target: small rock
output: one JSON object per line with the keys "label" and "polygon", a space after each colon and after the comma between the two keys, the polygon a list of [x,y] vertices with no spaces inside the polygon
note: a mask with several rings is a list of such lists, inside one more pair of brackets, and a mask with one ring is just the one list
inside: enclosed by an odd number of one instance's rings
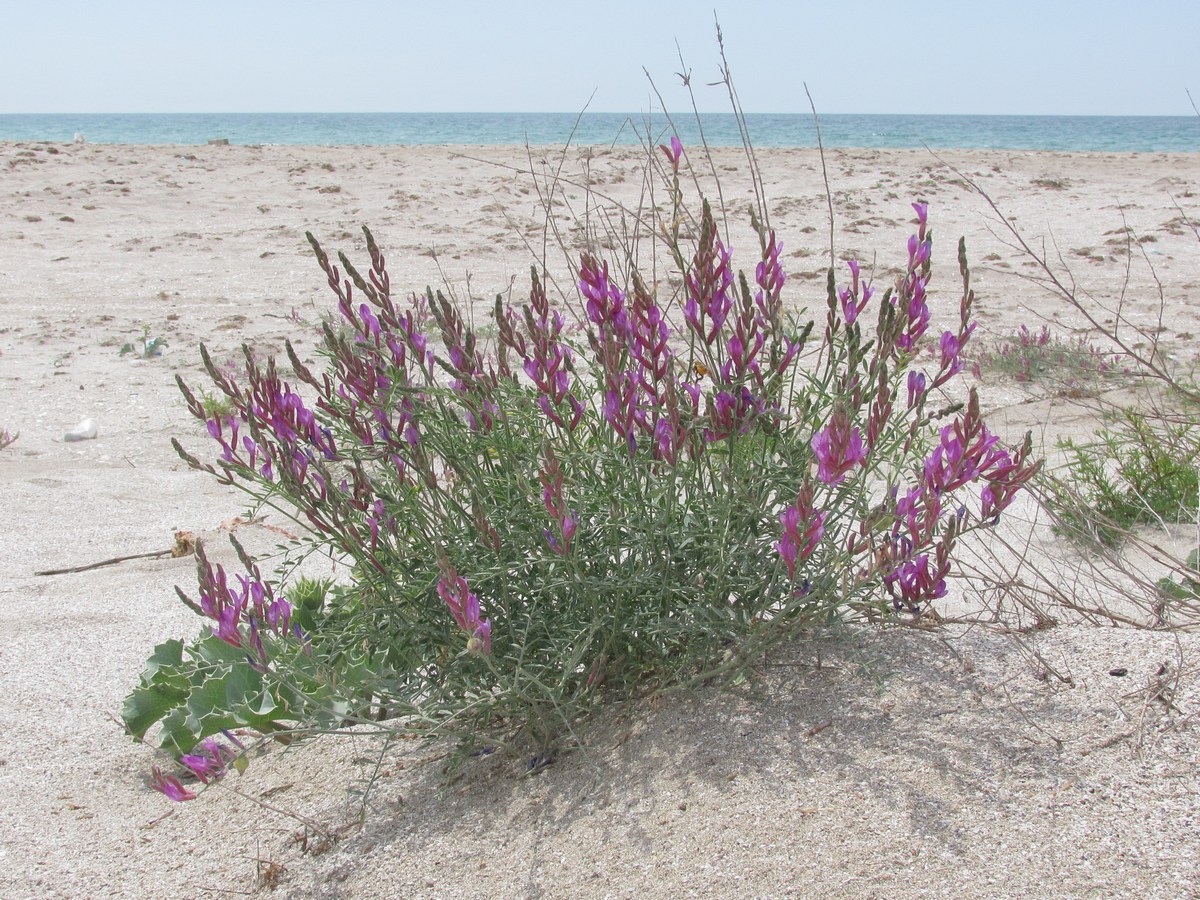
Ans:
{"label": "small rock", "polygon": [[67,442],[75,442],[94,439],[97,437],[98,431],[97,426],[93,419],[89,418],[85,418],[74,428],[64,434],[63,440]]}
{"label": "small rock", "polygon": [[207,142],[209,146],[228,146],[230,142],[228,138],[217,138],[213,139],[209,139]]}

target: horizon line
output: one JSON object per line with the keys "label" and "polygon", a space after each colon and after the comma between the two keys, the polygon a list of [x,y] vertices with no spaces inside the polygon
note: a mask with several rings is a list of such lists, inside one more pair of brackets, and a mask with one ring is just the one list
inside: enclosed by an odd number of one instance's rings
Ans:
{"label": "horizon line", "polygon": [[[548,110],[466,111],[445,110],[427,111],[267,110],[249,111],[210,110],[202,111],[110,111],[78,111],[0,112],[3,117],[28,116],[273,116],[279,115],[358,116],[396,115],[401,116],[427,116],[475,115],[515,116],[544,115],[584,117],[591,116],[620,116],[631,119],[666,118],[664,112],[594,111],[573,112]],[[921,113],[899,112],[818,112],[818,117],[844,116],[926,118],[1151,118],[1169,118],[1192,119],[1197,118],[1195,114],[1065,113],[969,113],[957,112]],[[792,116],[800,118],[812,118],[812,112],[778,112],[757,111],[742,113],[746,116]],[[700,111],[699,116],[733,116],[732,111]],[[692,121],[696,114],[689,112],[673,118],[682,121]]]}

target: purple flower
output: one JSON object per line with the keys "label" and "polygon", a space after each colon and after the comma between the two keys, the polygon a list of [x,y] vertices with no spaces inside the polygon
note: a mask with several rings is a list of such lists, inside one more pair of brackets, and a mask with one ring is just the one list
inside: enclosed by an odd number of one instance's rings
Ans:
{"label": "purple flower", "polygon": [[192,753],[181,755],[180,762],[192,772],[200,781],[207,784],[219,778],[225,773],[227,765],[236,755],[233,751],[225,747],[210,736],[200,743],[198,753],[194,747]]}
{"label": "purple flower", "polygon": [[831,485],[840,483],[854,467],[865,464],[867,454],[859,429],[851,426],[848,415],[843,407],[839,406],[835,411],[828,426],[812,437],[811,446],[818,460],[818,478],[823,482]]}
{"label": "purple flower", "polygon": [[657,458],[664,459],[673,464],[677,458],[676,448],[678,435],[677,430],[668,418],[660,418],[656,424],[654,430],[656,453]]}
{"label": "purple flower", "polygon": [[617,391],[609,390],[605,394],[602,404],[602,413],[605,419],[615,428],[620,429],[619,419],[620,407]]}
{"label": "purple flower", "polygon": [[[207,430],[210,436],[222,445],[222,458],[228,462],[234,462],[238,451],[240,423],[239,417],[231,417],[215,418],[205,422]],[[224,434],[224,430],[228,426],[230,434],[227,440]]]}
{"label": "purple flower", "polygon": [[659,148],[664,154],[671,164],[673,169],[677,170],[683,153],[683,148],[681,142],[678,137],[673,135],[670,140],[670,146],[660,144]]}
{"label": "purple flower", "polygon": [[629,323],[625,308],[625,294],[609,279],[608,264],[588,255],[583,255],[579,279],[579,288],[586,302],[586,308],[589,319],[604,330],[610,330],[618,336],[624,337],[629,330]]}
{"label": "purple flower", "polygon": [[[560,339],[564,323],[562,313],[551,311],[550,302],[546,298],[546,290],[534,271],[533,286],[529,291],[529,304],[526,308],[526,324],[532,349],[528,347],[515,328],[502,329],[502,340],[518,350],[524,357],[523,370],[538,389],[538,408],[556,425],[573,430],[581,419],[582,405],[570,391],[570,377],[571,351]],[[571,409],[570,425],[558,411],[564,403]],[[515,319],[510,309],[508,319]],[[505,323],[505,317],[500,317],[498,322]]]}
{"label": "purple flower", "polygon": [[179,779],[172,775],[165,775],[158,766],[153,766],[150,787],[162,793],[171,800],[177,802],[182,802],[195,799],[197,795],[192,791],[185,787]]}
{"label": "purple flower", "polygon": [[[780,554],[788,568],[789,580],[795,580],[797,562],[808,559],[815,550],[824,533],[824,526],[827,512],[817,513],[813,506],[813,491],[811,485],[807,484],[798,494],[795,503],[787,507],[780,516],[780,522],[783,527],[783,533],[779,542],[774,544],[774,549]],[[805,529],[801,533],[802,523]]]}
{"label": "purple flower", "polygon": [[875,290],[868,285],[862,287],[862,296],[859,300],[860,276],[860,267],[857,261],[849,260],[848,265],[852,274],[852,281],[850,286],[839,292],[839,297],[844,318],[847,325],[853,325],[873,295]]}
{"label": "purple flower", "polygon": [[490,621],[482,619],[478,597],[469,590],[466,580],[457,574],[453,567],[446,565],[443,569],[443,576],[437,586],[438,595],[447,603],[458,626],[469,635],[467,648],[469,652],[484,655],[490,652],[490,641],[491,625]]}
{"label": "purple flower", "polygon": [[902,604],[912,611],[918,611],[921,601],[940,598],[946,594],[945,578],[949,568],[948,563],[941,563],[935,571],[931,569],[928,554],[921,554],[915,558],[904,562],[883,577],[884,583],[892,597],[895,608],[900,609]]}
{"label": "purple flower", "polygon": [[960,331],[957,335],[949,330],[944,332],[940,341],[940,371],[934,383],[934,387],[939,387],[963,370],[963,362],[961,354],[963,348],[976,326],[976,322],[971,324]]}
{"label": "purple flower", "polygon": [[365,328],[365,333],[375,340],[377,344],[380,340],[381,328],[379,320],[372,312],[366,303],[362,303],[359,308],[359,313]]}
{"label": "purple flower", "polygon": [[685,319],[696,335],[709,346],[716,342],[733,304],[734,275],[731,266],[731,253],[719,238],[710,208],[706,201],[702,213],[700,238],[690,271],[686,277]]}
{"label": "purple flower", "polygon": [[[557,527],[558,534],[547,528],[544,533],[553,551],[564,556],[569,553],[573,536],[576,532],[578,520],[575,511],[567,508],[563,493],[563,476],[560,465],[551,447],[547,445],[545,449],[545,462],[539,477],[543,487],[543,503],[548,515]],[[557,539],[559,534],[563,540]]]}
{"label": "purple flower", "polygon": [[943,370],[948,372],[948,376],[958,373],[962,368],[962,363],[959,357],[961,347],[958,338],[953,332],[945,331],[942,336],[940,343],[941,359],[941,365]]}
{"label": "purple flower", "polygon": [[909,372],[907,381],[908,399],[908,408],[912,408],[916,406],[923,397],[926,387],[926,378],[925,374],[914,370]]}
{"label": "purple flower", "polygon": [[221,608],[216,617],[219,626],[211,630],[214,635],[234,647],[242,647],[242,641],[241,634],[238,626],[241,609],[239,605],[231,604]]}
{"label": "purple flower", "polygon": [[763,258],[756,267],[756,282],[760,289],[756,296],[756,303],[763,316],[770,322],[778,321],[781,309],[780,294],[786,279],[786,274],[778,260],[784,245],[777,240],[775,232],[771,229],[765,246]]}

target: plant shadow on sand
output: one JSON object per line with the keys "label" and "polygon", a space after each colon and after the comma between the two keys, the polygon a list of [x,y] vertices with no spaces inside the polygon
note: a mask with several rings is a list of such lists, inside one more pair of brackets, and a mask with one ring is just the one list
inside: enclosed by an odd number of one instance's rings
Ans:
{"label": "plant shadow on sand", "polygon": [[[978,629],[936,633],[899,628],[861,634],[848,641],[802,641],[777,651],[743,685],[646,700],[602,712],[581,737],[584,745],[528,778],[513,777],[529,760],[479,759],[448,785],[435,764],[383,763],[395,774],[376,783],[362,830],[293,879],[287,887],[322,896],[371,896],[376,889],[438,894],[486,883],[503,893],[537,896],[546,870],[554,868],[554,883],[592,884],[597,894],[644,885],[655,890],[688,890],[723,872],[732,893],[783,891],[803,877],[817,878],[827,889],[872,884],[903,896],[902,870],[919,864],[926,882],[963,878],[981,887],[1007,866],[986,835],[1007,832],[1009,854],[1041,861],[1008,878],[1010,890],[1024,881],[1035,894],[1048,870],[1075,869],[1061,886],[1068,892],[1118,876],[1132,847],[1153,847],[1156,824],[1170,802],[1135,822],[1118,815],[1132,751],[1142,763],[1133,773],[1169,768],[1183,737],[1147,685],[1167,642],[1162,635],[1062,628],[1039,636],[1009,636]],[[1158,782],[1155,792],[1185,803],[1193,775]],[[1140,863],[1165,878],[1172,861],[1145,859]],[[1122,678],[1109,674],[1113,659],[1128,665]]]}

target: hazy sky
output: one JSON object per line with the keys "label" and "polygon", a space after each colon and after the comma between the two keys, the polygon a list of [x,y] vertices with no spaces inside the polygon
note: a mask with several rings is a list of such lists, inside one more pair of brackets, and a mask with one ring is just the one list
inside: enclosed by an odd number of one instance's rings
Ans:
{"label": "hazy sky", "polygon": [[[702,110],[727,110],[723,91],[703,85],[720,77],[712,5],[674,0],[420,0],[201,0],[187,3],[176,0],[0,0],[0,112],[543,111],[593,111],[643,112],[659,108],[642,67],[648,70],[673,111],[685,109],[689,101],[679,86],[677,45],[691,71]],[[1200,103],[1199,0],[990,0],[738,0],[717,5],[731,70],[745,110],[752,112],[806,112],[805,81],[823,113],[1191,114],[1186,89]]]}

